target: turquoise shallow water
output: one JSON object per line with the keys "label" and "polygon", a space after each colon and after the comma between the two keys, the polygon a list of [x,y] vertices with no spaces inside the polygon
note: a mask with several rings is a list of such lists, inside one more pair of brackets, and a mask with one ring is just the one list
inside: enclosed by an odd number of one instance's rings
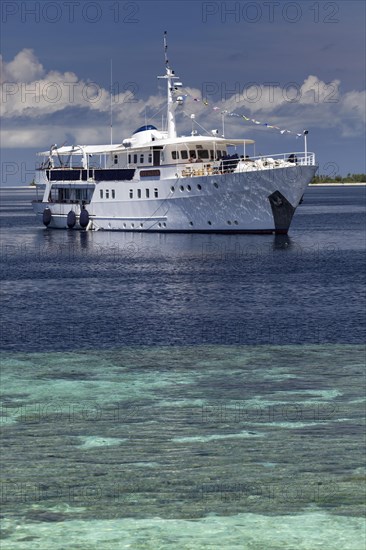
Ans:
{"label": "turquoise shallow water", "polygon": [[364,441],[365,385],[365,298],[365,226],[363,212],[365,188],[311,189],[306,194],[287,237],[262,236],[134,235],[45,230],[36,224],[24,190],[2,192],[1,225],[2,310],[0,327],[2,356],[1,465],[2,538],[1,549],[82,550],[156,549],[357,550],[365,548],[365,464]]}
{"label": "turquoise shallow water", "polygon": [[207,517],[201,520],[162,520],[158,518],[147,520],[130,519],[83,521],[74,520],[52,523],[29,523],[18,527],[16,540],[3,542],[2,547],[7,549],[32,550],[47,548],[62,550],[69,548],[84,550],[135,549],[144,550],[155,549],[216,550],[217,548],[259,550],[267,549],[276,550],[305,550],[324,549],[363,550],[365,546],[364,527],[363,519],[334,516],[318,511],[310,511],[301,515],[288,517],[251,514],[240,514],[229,517],[217,516]]}
{"label": "turquoise shallow water", "polygon": [[4,519],[3,548],[57,548],[209,548],[362,549],[365,475],[363,450],[364,347],[360,345],[311,345],[307,346],[234,346],[136,347],[98,352],[13,354],[3,355],[3,406],[2,499]]}

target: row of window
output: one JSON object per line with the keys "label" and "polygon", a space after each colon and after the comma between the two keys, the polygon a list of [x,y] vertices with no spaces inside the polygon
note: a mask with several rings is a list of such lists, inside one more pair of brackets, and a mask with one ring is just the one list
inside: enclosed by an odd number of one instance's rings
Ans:
{"label": "row of window", "polygon": [[[107,190],[100,189],[100,197],[102,200],[105,196],[105,199],[115,199],[115,191],[113,188],[112,190],[106,189]],[[185,188],[182,184],[179,189],[182,193],[186,189],[189,193],[193,188],[188,184]],[[150,199],[150,189],[146,187],[144,198]],[[153,188],[153,198],[159,198],[158,192],[158,188]],[[141,189],[137,189],[137,199],[141,199],[143,194]],[[134,198],[134,190],[130,188],[129,193],[129,198],[132,199]],[[175,187],[171,185],[170,189],[171,193],[175,193]],[[202,190],[202,186],[199,184],[197,184],[197,190],[200,191]],[[215,182],[213,182],[214,187],[218,188],[218,184]],[[103,194],[105,190],[105,195]]]}
{"label": "row of window", "polygon": [[[164,222],[159,222],[158,225],[159,228],[166,228],[167,226],[168,225]],[[240,223],[236,220],[233,222],[229,220],[227,223],[229,225],[233,225],[231,224],[237,225]],[[141,224],[136,224],[136,227],[142,228],[144,227],[143,223],[139,223]],[[133,228],[135,228],[135,223],[130,223],[130,227]],[[209,219],[207,222],[207,223],[210,227],[212,224],[212,223]],[[192,221],[188,224],[192,227],[194,226],[194,223]],[[127,223],[123,223],[123,228],[127,228]]]}
{"label": "row of window", "polygon": [[[190,192],[192,189],[193,188],[189,185],[188,184],[185,188],[182,184],[180,187],[179,185],[179,189],[182,193],[185,189]],[[200,191],[202,190],[202,186],[199,184],[197,184],[197,190]],[[173,194],[175,191],[175,187],[171,185],[170,190]],[[213,185],[216,188],[218,188],[218,186],[217,182],[214,182]]]}
{"label": "row of window", "polygon": [[[130,164],[132,163],[137,164],[139,161],[139,164],[144,164],[145,162],[145,156],[142,152],[140,155],[136,154],[131,155],[130,153],[128,156],[128,163]],[[152,163],[152,153],[148,153],[147,156],[147,163],[150,164]]]}
{"label": "row of window", "polygon": [[72,202],[77,201],[75,202],[90,201],[90,190],[86,189],[58,188],[52,188],[49,195],[49,200],[53,202]]}
{"label": "row of window", "polygon": [[172,151],[171,155],[173,160],[177,160],[180,158],[184,160],[190,159],[191,160],[195,160],[199,159],[206,160],[217,160],[221,159],[221,157],[226,155],[226,150],[216,150],[216,159],[215,158],[215,151],[213,150],[200,149],[196,150],[188,150],[184,149],[179,151]]}
{"label": "row of window", "polygon": [[[189,150],[183,149],[178,151],[172,151],[171,154],[173,160],[180,160],[178,159],[187,160],[189,159],[196,160],[200,159],[205,160],[218,160],[227,154],[225,150],[216,150],[216,159],[215,156],[215,151],[213,150],[200,149],[196,150]],[[143,163],[152,164],[152,154],[150,151],[146,156],[146,162],[144,153],[136,154],[128,154],[128,163],[138,164],[145,164]],[[118,155],[114,155],[114,164],[118,164]]]}
{"label": "row of window", "polygon": [[[115,199],[115,191],[114,189],[110,190],[108,189],[106,190],[105,191],[105,198],[108,199],[110,198]],[[104,197],[104,190],[102,189],[100,189],[100,198],[103,199]]]}
{"label": "row of window", "polygon": [[[115,199],[115,191],[113,188],[112,190],[106,189],[107,190],[100,189],[100,197],[102,200],[105,196],[105,200],[110,198]],[[154,188],[153,190],[153,194],[154,198],[158,198],[158,188]],[[145,191],[145,198],[150,198],[150,189],[146,188]],[[129,193],[129,198],[132,199],[134,198],[134,190],[130,188]],[[141,189],[137,189],[137,198],[142,198],[142,191]],[[104,192],[105,190],[105,194],[104,196]]]}
{"label": "row of window", "polygon": [[[158,198],[158,188],[154,188],[153,191],[153,196],[154,198]],[[145,198],[150,198],[150,189],[146,188],[145,191]],[[137,189],[137,198],[140,199],[142,198],[142,191],[141,189]],[[134,198],[134,191],[135,190],[131,189],[129,191],[129,198],[132,199]]]}
{"label": "row of window", "polygon": [[[236,220],[233,222],[229,220],[225,223],[227,223],[227,225],[233,225],[231,224],[237,225],[240,223]],[[207,224],[211,226],[212,224],[213,223],[209,220],[208,219]],[[189,222],[189,225],[192,226],[194,225],[193,222]]]}

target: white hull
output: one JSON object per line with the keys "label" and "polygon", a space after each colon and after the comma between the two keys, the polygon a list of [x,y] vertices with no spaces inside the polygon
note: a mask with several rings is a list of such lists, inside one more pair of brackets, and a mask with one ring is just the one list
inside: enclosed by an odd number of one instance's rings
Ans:
{"label": "white hull", "polygon": [[[180,232],[252,232],[259,233],[266,232],[287,233],[294,213],[308,184],[318,168],[314,165],[295,165],[290,167],[215,175],[140,181],[142,180],[97,182],[90,203],[85,205],[90,220],[86,229],[103,230]],[[78,204],[44,202],[33,202],[35,213],[42,219],[45,208],[50,209],[51,217],[48,227],[67,229],[67,216],[71,209],[76,213],[76,223],[74,228],[80,229],[79,218],[82,207]],[[149,189],[152,197],[154,188],[158,188],[158,198],[147,198],[129,198],[129,192],[133,189],[133,196],[137,197],[137,189]],[[100,199],[100,189],[115,189],[115,199]]]}

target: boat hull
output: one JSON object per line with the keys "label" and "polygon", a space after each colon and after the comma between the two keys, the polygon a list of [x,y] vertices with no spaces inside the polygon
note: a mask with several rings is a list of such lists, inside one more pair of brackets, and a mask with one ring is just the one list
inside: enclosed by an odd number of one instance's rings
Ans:
{"label": "boat hull", "polygon": [[[316,165],[296,165],[290,167],[215,175],[150,180],[96,182],[95,190],[90,203],[84,205],[43,201],[32,203],[38,218],[44,221],[44,211],[49,210],[47,218],[49,228],[68,228],[68,217],[71,211],[75,212],[75,229],[111,230],[149,232],[252,233],[287,233],[294,213],[308,184],[317,170]],[[115,198],[102,200],[100,190],[115,188]],[[88,226],[80,227],[80,215],[83,209],[88,210]],[[144,196],[148,188],[150,198],[129,198],[131,190],[133,197]],[[153,196],[156,189],[159,197]],[[83,222],[86,215],[82,215]]]}

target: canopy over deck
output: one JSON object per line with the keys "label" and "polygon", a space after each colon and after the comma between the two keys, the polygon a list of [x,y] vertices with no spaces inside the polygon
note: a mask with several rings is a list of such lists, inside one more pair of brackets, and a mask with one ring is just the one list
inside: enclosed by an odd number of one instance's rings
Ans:
{"label": "canopy over deck", "polygon": [[219,137],[201,136],[183,136],[181,137],[161,139],[147,142],[143,144],[134,147],[132,144],[128,147],[122,144],[96,145],[76,145],[72,146],[54,147],[47,151],[39,152],[38,155],[42,156],[53,155],[51,156],[64,155],[91,155],[98,154],[119,153],[123,151],[130,151],[150,148],[159,146],[176,145],[178,146],[187,145],[187,146],[200,144],[202,145],[215,144],[219,146],[234,146],[255,144],[255,140],[245,139],[228,139]]}

